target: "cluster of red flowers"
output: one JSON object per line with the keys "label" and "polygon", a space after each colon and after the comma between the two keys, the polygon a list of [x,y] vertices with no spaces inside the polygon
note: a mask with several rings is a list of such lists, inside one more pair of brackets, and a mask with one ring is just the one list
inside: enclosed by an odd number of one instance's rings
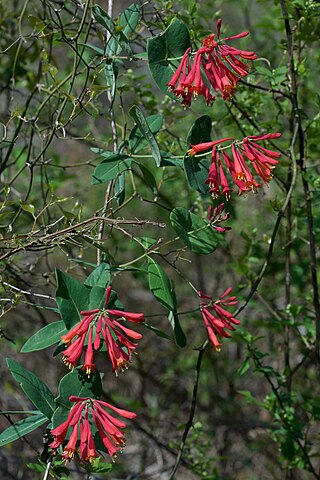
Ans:
{"label": "cluster of red flowers", "polygon": [[224,203],[221,203],[220,205],[214,208],[211,206],[209,206],[208,211],[208,218],[211,226],[217,231],[221,233],[223,233],[228,230],[231,230],[231,227],[225,226],[221,226],[220,224],[225,221],[230,217],[230,214],[227,212],[224,213],[224,207],[225,207]]}
{"label": "cluster of red flowers", "polygon": [[[80,460],[88,461],[92,461],[99,456],[97,452],[92,432],[92,426],[94,422],[101,439],[110,456],[113,458],[117,451],[125,445],[125,439],[123,430],[126,426],[126,424],[113,416],[104,409],[107,408],[116,412],[119,416],[132,419],[136,417],[136,413],[117,408],[103,401],[90,398],[82,398],[70,395],[69,400],[76,403],[71,409],[66,421],[51,431],[54,439],[50,446],[54,451],[62,445],[65,440],[69,428],[72,429],[69,439],[63,450],[62,458],[65,460],[71,460],[76,450],[80,438],[80,447],[79,454]],[[89,414],[91,418],[89,421]]]}
{"label": "cluster of red flowers", "polygon": [[198,293],[201,298],[209,300],[209,302],[201,302],[200,308],[204,322],[208,331],[209,338],[212,344],[217,351],[220,351],[221,345],[219,339],[223,337],[228,338],[232,337],[226,330],[234,331],[235,327],[231,324],[237,325],[241,323],[229,312],[222,307],[237,305],[236,296],[227,297],[233,288],[229,288],[220,296],[219,300],[215,301],[209,296],[200,291]]}
{"label": "cluster of red flowers", "polygon": [[[224,169],[226,167],[232,177],[233,181],[238,188],[239,194],[251,191],[255,191],[262,185],[257,182],[245,161],[247,159],[257,174],[266,185],[271,179],[273,170],[278,163],[280,153],[267,149],[255,142],[260,141],[274,139],[280,137],[281,133],[268,133],[270,134],[251,136],[246,137],[240,142],[236,142],[232,137],[225,138],[212,142],[208,142],[195,145],[191,145],[191,149],[187,153],[190,155],[195,155],[207,152],[212,149],[212,162],[210,167],[207,182],[209,185],[212,196],[216,198],[222,193],[228,199],[232,190],[229,186],[228,182]],[[226,147],[219,148],[221,144],[228,141],[232,141],[232,157],[225,151]]]}
{"label": "cluster of red flowers", "polygon": [[224,42],[244,37],[250,33],[246,31],[229,37],[220,39],[220,34],[222,19],[217,20],[217,41],[213,33],[203,40],[203,45],[195,54],[193,59],[192,56],[191,47],[185,52],[177,69],[168,84],[169,89],[178,97],[182,99],[182,105],[191,106],[192,96],[197,97],[199,94],[204,96],[208,105],[212,105],[215,97],[211,92],[211,86],[214,91],[221,91],[224,100],[229,99],[233,94],[239,80],[248,74],[249,68],[241,59],[249,60],[253,60],[257,58],[256,53],[249,51],[241,50],[225,44]]}
{"label": "cluster of red flowers", "polygon": [[[144,322],[144,314],[129,312],[107,308],[112,290],[111,285],[106,288],[106,297],[103,309],[94,309],[90,311],[82,311],[83,319],[65,335],[60,338],[68,345],[63,354],[63,360],[70,367],[75,367],[85,349],[85,356],[82,368],[89,376],[95,368],[94,357],[95,353],[102,348],[102,343],[104,341],[114,372],[123,371],[131,359],[131,354],[137,347],[137,343],[131,341],[140,339],[142,335],[124,326],[119,320],[122,319],[137,323]],[[125,410],[119,409],[101,400],[71,396],[70,401],[76,403],[71,409],[67,420],[51,431],[54,439],[50,446],[55,452],[65,441],[69,428],[73,428],[68,441],[63,450],[62,459],[67,460],[73,459],[74,451],[79,451],[80,460],[90,461],[99,456],[96,450],[92,429],[94,423],[101,439],[110,456],[114,457],[116,451],[125,445],[125,440],[123,430],[126,426],[123,422],[107,413],[103,407],[109,408],[121,416],[127,418],[135,418],[136,414]],[[80,452],[76,447],[80,438]]]}
{"label": "cluster of red flowers", "polygon": [[82,369],[84,369],[88,375],[95,369],[94,355],[102,346],[104,340],[113,370],[117,373],[124,370],[131,359],[131,352],[137,348],[138,344],[130,339],[139,340],[142,335],[126,327],[112,317],[122,318],[129,321],[139,323],[144,322],[144,315],[141,313],[126,312],[121,310],[108,309],[106,308],[110,298],[112,288],[109,286],[106,291],[106,299],[102,310],[96,309],[89,311],[82,311],[83,319],[65,335],[62,336],[62,341],[68,344],[67,348],[63,351],[63,360],[70,368],[75,367],[83,352],[86,338],[88,340],[84,362]]}

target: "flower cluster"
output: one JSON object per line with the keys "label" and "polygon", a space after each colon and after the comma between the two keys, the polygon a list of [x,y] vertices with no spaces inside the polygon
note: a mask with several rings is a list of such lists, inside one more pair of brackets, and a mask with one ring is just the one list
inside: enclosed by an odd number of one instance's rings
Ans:
{"label": "flower cluster", "polygon": [[[69,428],[72,429],[69,439],[63,450],[62,458],[65,460],[72,460],[75,451],[79,452],[80,460],[88,461],[92,461],[99,456],[97,452],[92,432],[92,425],[95,424],[101,439],[110,456],[114,457],[117,451],[125,445],[125,439],[123,430],[127,426],[124,422],[114,417],[104,409],[106,408],[112,410],[121,417],[132,419],[136,417],[136,413],[117,408],[103,401],[89,398],[82,398],[70,395],[69,400],[75,404],[70,411],[67,420],[57,427],[51,430],[54,439],[50,446],[54,451],[62,445],[65,440]],[[80,438],[80,447],[77,451],[77,445]]]}
{"label": "flower cluster", "polygon": [[[225,172],[225,168],[230,173],[234,183],[238,188],[239,195],[251,191],[256,191],[261,185],[254,177],[245,160],[247,159],[252,168],[265,184],[271,180],[274,169],[278,163],[278,159],[281,154],[272,150],[267,149],[255,142],[260,141],[274,139],[280,137],[281,133],[270,133],[263,135],[249,136],[244,138],[241,143],[229,137],[212,142],[203,143],[196,145],[191,145],[191,149],[187,153],[190,155],[195,155],[207,152],[212,149],[212,162],[209,171],[206,183],[209,184],[211,194],[215,198],[222,194],[228,199],[232,190],[229,185]],[[227,147],[220,147],[221,144],[228,141],[232,141],[232,157],[225,150]]]}
{"label": "flower cluster", "polygon": [[208,211],[208,218],[211,226],[217,231],[221,233],[223,233],[228,230],[231,230],[231,227],[223,226],[219,225],[223,222],[230,218],[230,214],[228,212],[224,212],[224,207],[225,207],[224,203],[221,203],[221,204],[214,208],[211,206],[209,206]]}
{"label": "flower cluster", "polygon": [[195,54],[193,59],[192,56],[191,47],[185,52],[177,69],[167,85],[172,92],[178,97],[182,99],[182,105],[191,106],[192,96],[204,95],[208,105],[212,105],[215,99],[212,90],[221,92],[224,100],[229,99],[233,94],[239,80],[248,74],[249,68],[241,59],[249,60],[253,60],[257,58],[256,53],[249,51],[241,50],[225,44],[224,42],[248,36],[249,32],[245,31],[233,36],[220,39],[220,34],[222,19],[217,20],[217,41],[214,33],[203,39],[203,45]]}
{"label": "flower cluster", "polygon": [[138,344],[132,340],[139,340],[142,335],[126,327],[119,321],[111,317],[121,318],[131,322],[140,323],[144,321],[144,315],[141,313],[126,312],[121,310],[106,309],[112,290],[110,286],[106,289],[106,299],[102,310],[96,309],[89,311],[82,311],[83,319],[65,335],[60,338],[68,345],[63,354],[63,359],[66,365],[70,367],[75,367],[85,348],[85,342],[87,338],[87,344],[83,368],[89,376],[95,368],[94,355],[102,346],[103,340],[112,364],[113,371],[117,373],[124,370],[131,359],[131,352],[135,350]]}
{"label": "flower cluster", "polygon": [[214,348],[219,352],[221,347],[220,339],[223,337],[230,338],[231,334],[225,330],[235,331],[235,327],[231,324],[237,325],[241,323],[229,312],[222,307],[237,305],[236,296],[228,296],[231,292],[233,288],[228,288],[220,298],[215,301],[210,297],[200,291],[198,293],[201,298],[209,300],[209,302],[201,302],[200,307],[201,313],[208,332],[209,338]]}

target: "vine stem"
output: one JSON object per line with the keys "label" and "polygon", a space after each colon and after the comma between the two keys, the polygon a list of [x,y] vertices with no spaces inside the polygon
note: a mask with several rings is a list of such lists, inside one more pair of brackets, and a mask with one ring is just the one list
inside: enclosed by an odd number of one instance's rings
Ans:
{"label": "vine stem", "polygon": [[44,474],[43,480],[48,480],[51,467],[52,463],[52,459],[48,460],[45,473]]}
{"label": "vine stem", "polygon": [[[118,152],[118,136],[113,106],[112,105],[112,97],[110,89],[108,89],[107,92],[108,101],[111,107],[111,113],[110,111],[111,119],[111,127],[113,139],[113,152],[116,153]],[[106,189],[103,210],[102,217],[106,214],[107,209],[115,182],[112,179],[108,184]],[[98,235],[98,241],[102,242],[104,230],[105,225],[103,221],[99,224]],[[108,0],[108,14],[110,18],[112,18],[113,12],[113,0]],[[100,265],[102,258],[102,254],[100,249],[97,249],[97,265]],[[108,30],[106,39],[106,43],[108,43],[111,35]]]}
{"label": "vine stem", "polygon": [[295,123],[298,133],[298,143],[299,155],[298,164],[301,172],[302,182],[305,199],[309,239],[310,263],[311,276],[313,295],[313,302],[315,313],[316,336],[315,347],[317,361],[320,363],[320,311],[319,288],[317,276],[317,262],[316,247],[314,227],[312,207],[312,201],[308,182],[306,178],[307,169],[305,161],[306,152],[305,151],[305,135],[302,127],[302,123],[298,100],[298,88],[296,75],[296,71],[294,63],[294,39],[290,24],[288,12],[285,0],[280,0],[281,9],[284,20],[287,38],[287,44],[289,59],[289,68],[291,87],[291,100]]}
{"label": "vine stem", "polygon": [[178,454],[175,463],[168,480],[172,480],[174,477],[177,471],[182,458],[182,456],[185,446],[189,431],[192,426],[196,408],[198,389],[200,374],[201,367],[204,354],[209,344],[209,340],[207,339],[198,350],[199,352],[195,372],[195,377],[194,381],[193,394],[189,416],[188,420],[185,427],[180,444]]}

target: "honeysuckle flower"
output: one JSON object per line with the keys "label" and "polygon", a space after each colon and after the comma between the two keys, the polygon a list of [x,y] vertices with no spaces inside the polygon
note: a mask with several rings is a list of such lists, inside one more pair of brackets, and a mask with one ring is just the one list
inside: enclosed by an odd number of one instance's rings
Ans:
{"label": "honeysuckle flower", "polygon": [[228,100],[233,94],[239,80],[247,75],[250,67],[241,60],[255,60],[257,57],[255,53],[251,51],[241,50],[226,44],[226,42],[248,36],[249,32],[245,31],[235,35],[220,39],[220,33],[222,20],[218,18],[217,25],[217,34],[211,34],[203,40],[203,44],[193,56],[190,48],[187,49],[183,56],[177,69],[170,80],[167,85],[176,96],[182,100],[183,105],[191,106],[192,96],[204,95],[208,105],[212,105],[215,99],[213,91],[220,91],[224,100]]}
{"label": "honeysuckle flower", "polygon": [[231,334],[225,330],[234,331],[235,329],[234,325],[239,325],[240,323],[234,316],[223,307],[237,305],[236,296],[228,296],[231,292],[233,288],[228,288],[219,298],[219,299],[215,301],[209,296],[200,291],[198,293],[201,298],[206,300],[200,304],[201,313],[208,332],[209,338],[216,351],[220,351],[222,345],[220,341],[222,337],[226,338],[230,338]]}
{"label": "honeysuckle flower", "polygon": [[221,139],[211,142],[206,142],[198,144],[195,145],[191,144],[190,145],[191,148],[187,151],[187,155],[194,156],[212,150],[215,146],[223,143],[227,141],[231,141],[234,139],[231,137],[227,137],[222,139]]}
{"label": "honeysuckle flower", "polygon": [[[261,185],[254,176],[254,173],[261,178],[264,184],[268,183],[271,179],[273,175],[273,170],[278,163],[278,159],[282,154],[266,148],[256,142],[261,141],[275,139],[280,137],[281,133],[269,133],[264,135],[248,136],[241,141],[237,141],[230,137],[211,142],[207,142],[194,145],[187,151],[187,155],[198,155],[205,154],[212,150],[212,159],[206,182],[210,188],[210,192],[214,198],[224,195],[228,201],[232,190],[228,181],[226,173],[229,172],[233,181],[238,188],[239,195],[251,191],[256,192]],[[220,146],[226,141],[230,141],[233,143],[228,146]],[[225,150],[231,146],[232,157]]]}
{"label": "honeysuckle flower", "polygon": [[211,225],[214,229],[221,233],[223,233],[228,230],[231,230],[231,227],[223,227],[219,225],[221,223],[227,220],[230,216],[231,215],[227,212],[224,213],[224,207],[225,207],[224,203],[221,203],[221,204],[214,208],[211,206],[209,206],[208,211],[208,218]]}
{"label": "honeysuckle flower", "polygon": [[[66,334],[61,337],[63,342],[67,344],[67,348],[63,352],[63,362],[70,368],[76,366],[78,361],[86,348],[84,362],[82,369],[89,375],[95,369],[94,356],[97,351],[101,349],[103,341],[106,346],[113,370],[117,374],[127,368],[127,364],[131,361],[132,352],[137,348],[138,344],[132,340],[141,340],[142,335],[123,325],[119,320],[125,320],[136,323],[140,323],[144,321],[144,315],[141,313],[136,313],[113,309],[107,309],[107,305],[109,301],[112,289],[109,285],[106,291],[106,298],[103,309],[96,309],[81,312],[83,319]],[[84,346],[87,339],[87,347]]]}
{"label": "honeysuckle flower", "polygon": [[[72,429],[68,442],[64,445],[62,458],[67,461],[72,459],[76,450],[79,454],[80,460],[88,461],[92,462],[95,458],[99,457],[94,440],[92,432],[93,423],[95,424],[101,439],[110,456],[113,458],[118,450],[125,446],[124,428],[127,426],[124,422],[111,415],[106,409],[112,410],[121,417],[132,419],[136,417],[136,413],[117,408],[106,402],[88,397],[83,398],[75,396],[70,396],[69,400],[75,404],[70,411],[66,421],[50,431],[54,439],[50,445],[51,449],[56,453],[57,449],[64,444],[66,438],[68,433]],[[80,442],[79,449],[77,447]]]}

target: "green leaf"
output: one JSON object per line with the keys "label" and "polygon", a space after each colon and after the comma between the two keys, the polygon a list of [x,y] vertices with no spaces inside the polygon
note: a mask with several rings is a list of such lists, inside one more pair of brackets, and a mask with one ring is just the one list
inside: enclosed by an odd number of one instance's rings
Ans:
{"label": "green leaf", "polygon": [[105,11],[98,5],[93,5],[92,10],[93,14],[97,22],[105,28],[111,33],[115,26],[114,22],[106,11]]}
{"label": "green leaf", "polygon": [[111,36],[113,41],[112,46],[113,47],[109,46],[109,50],[106,49],[106,53],[108,56],[114,54],[114,51],[120,53],[122,49],[126,51],[131,57],[132,51],[130,45],[126,36],[122,28],[119,28],[108,14],[107,12],[102,9],[99,5],[93,5],[92,10],[93,14],[97,22],[105,28],[109,32]]}
{"label": "green leaf", "polygon": [[143,113],[138,106],[134,105],[129,109],[129,114],[135,121],[139,129],[149,144],[151,148],[152,155],[154,159],[157,166],[159,167],[161,163],[161,155],[159,147],[157,142],[153,134]]}
{"label": "green leaf", "polygon": [[238,393],[244,396],[249,405],[250,404],[251,404],[261,408],[264,408],[264,406],[263,402],[259,402],[255,397],[254,398],[250,391],[246,390],[238,390]]}
{"label": "green leaf", "polygon": [[[204,195],[209,194],[209,186],[205,182],[207,179],[211,160],[204,158],[197,159],[195,156],[186,156],[184,159],[184,169],[190,186]],[[188,134],[187,139],[187,145],[194,145],[211,141],[211,135],[212,123],[210,117],[206,115],[200,117],[195,121]]]}
{"label": "green leaf", "polygon": [[56,399],[56,403],[60,406],[55,412],[52,418],[53,429],[55,428],[64,421],[65,421],[71,408],[75,404],[69,401],[69,397],[72,395],[77,396],[82,398],[86,397],[99,399],[101,395],[102,389],[101,379],[98,372],[92,372],[89,378],[84,371],[80,369],[76,368],[62,378],[59,384],[59,395]]}
{"label": "green leaf", "polygon": [[170,310],[174,310],[175,308],[170,282],[165,272],[162,268],[154,259],[149,257],[148,260],[148,277],[149,287],[151,291],[157,300],[165,307]]}
{"label": "green leaf", "polygon": [[199,217],[185,209],[180,207],[179,207],[172,210],[170,217],[171,224],[178,235],[193,252],[203,254],[210,254],[216,249],[219,244],[219,234],[209,224],[205,222]]}
{"label": "green leaf", "polygon": [[154,194],[157,194],[158,190],[157,188],[157,184],[155,178],[151,172],[143,165],[142,164],[138,164],[139,167],[142,173],[144,182],[151,190]]}
{"label": "green leaf", "polygon": [[210,166],[211,160],[204,158],[199,159],[194,156],[186,156],[184,159],[184,169],[189,183],[192,188],[204,195],[209,195],[209,186],[205,183],[207,179]]}
{"label": "green leaf", "polygon": [[20,205],[23,210],[29,213],[34,217],[35,206],[34,205],[24,201],[20,201]]}
{"label": "green leaf", "polygon": [[168,88],[166,85],[170,80],[180,62],[181,58],[187,49],[191,46],[188,27],[182,22],[176,18],[174,18],[166,30],[162,33],[154,37],[148,39],[147,46],[148,62],[151,73],[158,87],[165,93],[173,98],[174,96],[168,92]]}
{"label": "green leaf", "polygon": [[90,287],[97,286],[103,287],[106,288],[110,282],[111,277],[110,270],[110,266],[107,262],[103,262],[95,268],[90,274],[85,281],[84,284]]}
{"label": "green leaf", "polygon": [[110,112],[113,106],[113,104],[116,92],[116,81],[118,74],[118,68],[117,64],[115,60],[114,60],[110,63],[106,63],[104,70],[104,72],[108,86],[110,87],[110,93],[109,112]]}
{"label": "green leaf", "polygon": [[121,206],[123,203],[125,199],[125,174],[122,174],[118,175],[115,182],[114,189],[116,200],[118,205]]}
{"label": "green leaf", "polygon": [[179,347],[183,347],[186,345],[187,341],[186,337],[181,327],[179,319],[176,310],[172,311],[170,311],[168,315],[168,320],[173,330],[176,342]]}
{"label": "green leaf", "polygon": [[68,276],[59,270],[57,268],[56,273],[57,283],[56,300],[62,319],[68,330],[82,319],[81,310],[88,310],[89,302],[90,288],[73,278]]}
{"label": "green leaf", "polygon": [[1,447],[18,439],[33,431],[48,421],[47,415],[42,414],[37,415],[32,415],[29,417],[19,420],[15,424],[10,426],[6,429],[0,434],[0,447]]}
{"label": "green leaf", "polygon": [[92,176],[92,184],[98,184],[115,179],[118,176],[125,171],[130,169],[132,161],[132,159],[126,155],[122,154],[111,154],[96,167]]}
{"label": "green leaf", "polygon": [[137,237],[137,238],[142,244],[146,249],[148,249],[157,242],[157,240],[150,237],[145,237],[146,236],[142,237]]}
{"label": "green leaf", "polygon": [[287,435],[285,440],[281,445],[281,452],[284,457],[290,461],[291,461],[294,459],[295,453],[295,446],[290,432],[287,432]]}
{"label": "green leaf", "polygon": [[[138,25],[141,13],[140,10],[141,10],[140,5],[136,4],[132,4],[122,12],[116,24],[116,29],[121,31],[127,40],[128,40],[131,34],[134,33]],[[121,47],[114,37],[109,40],[106,50],[106,55],[109,56],[118,55],[121,51]]]}
{"label": "green leaf", "polygon": [[113,468],[113,465],[104,461],[101,457],[97,457],[99,458],[94,458],[90,460],[90,470],[95,473],[105,473],[109,471]]}
{"label": "green leaf", "polygon": [[184,164],[184,162],[183,158],[176,158],[172,157],[169,153],[161,151],[161,157],[162,157],[160,166],[174,166],[178,167],[183,168]]}
{"label": "green leaf", "polygon": [[145,327],[154,333],[158,336],[162,338],[163,338],[167,339],[172,340],[172,337],[166,333],[159,329],[151,325],[144,322],[141,324],[144,328]]}
{"label": "green leaf", "polygon": [[89,310],[98,309],[102,309],[106,299],[106,289],[107,288],[96,285],[94,286],[93,286],[90,292],[90,301]]}
{"label": "green leaf", "polygon": [[211,142],[211,136],[212,122],[210,116],[204,115],[196,119],[194,123],[189,131],[186,142],[188,147],[190,144],[195,145],[201,143]]}
{"label": "green leaf", "polygon": [[50,346],[60,341],[60,337],[68,332],[63,321],[58,321],[47,325],[41,329],[29,338],[25,343],[21,349],[21,352],[24,353],[36,351],[41,350]]}
{"label": "green leaf", "polygon": [[238,370],[238,372],[240,375],[244,375],[250,367],[250,357],[247,357],[244,361],[242,365]]}
{"label": "green leaf", "polygon": [[45,383],[36,375],[25,368],[13,359],[7,358],[7,364],[10,371],[15,380],[19,383],[22,389],[29,399],[36,407],[39,410],[50,420],[55,408],[55,403],[53,395]]}
{"label": "green leaf", "polygon": [[[145,137],[143,133],[137,125],[132,129],[129,138],[129,145],[132,153],[137,153],[148,145],[148,142]],[[163,119],[161,114],[156,114],[146,117],[145,119],[152,134],[156,135],[161,128]]]}
{"label": "green leaf", "polygon": [[122,12],[119,18],[118,26],[123,27],[123,32],[128,39],[130,35],[130,34],[135,32],[139,22],[141,14],[141,8],[139,4],[133,3]]}

